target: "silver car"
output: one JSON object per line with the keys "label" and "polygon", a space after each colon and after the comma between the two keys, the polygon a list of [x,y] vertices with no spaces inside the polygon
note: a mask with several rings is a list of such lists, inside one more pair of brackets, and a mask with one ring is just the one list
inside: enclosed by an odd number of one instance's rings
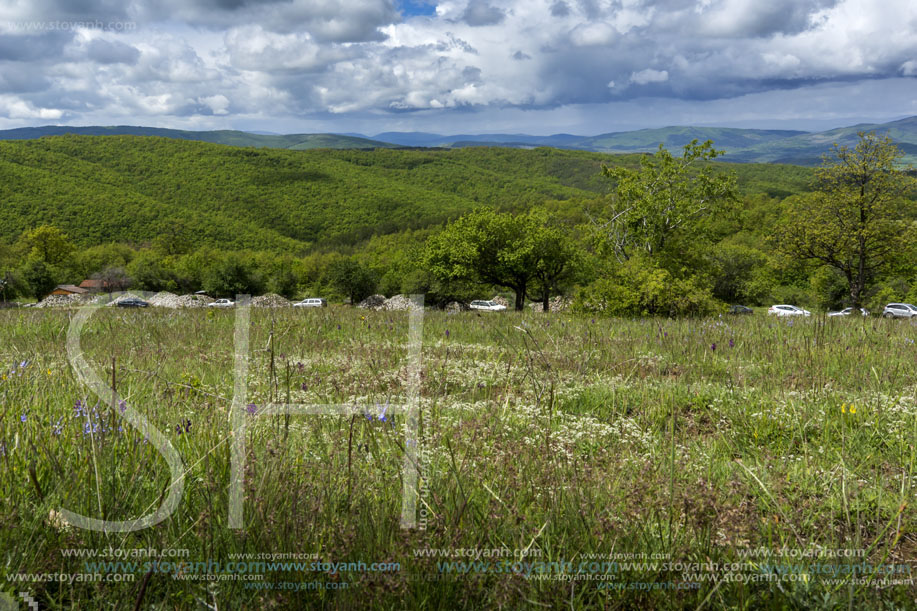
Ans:
{"label": "silver car", "polygon": [[299,302],[293,303],[293,307],[323,307],[327,306],[326,300],[321,298],[306,298]]}
{"label": "silver car", "polygon": [[768,310],[768,314],[779,316],[803,316],[807,317],[812,314],[808,311],[792,305],[780,304],[782,305],[773,305]]}
{"label": "silver car", "polygon": [[227,308],[234,307],[235,303],[232,300],[223,298],[225,299],[218,299],[217,301],[207,304],[207,307],[214,308]]}
{"label": "silver car", "polygon": [[[840,311],[827,312],[827,317],[848,316],[852,315],[854,311],[852,307],[848,307]],[[860,316],[869,316],[869,311],[863,308],[859,308]]]}
{"label": "silver car", "polygon": [[495,301],[479,300],[474,300],[469,305],[470,309],[474,310],[493,311],[501,311],[506,310],[506,306],[499,304]]}
{"label": "silver car", "polygon": [[883,311],[883,317],[888,318],[912,318],[917,317],[917,306],[905,303],[891,303],[886,305]]}

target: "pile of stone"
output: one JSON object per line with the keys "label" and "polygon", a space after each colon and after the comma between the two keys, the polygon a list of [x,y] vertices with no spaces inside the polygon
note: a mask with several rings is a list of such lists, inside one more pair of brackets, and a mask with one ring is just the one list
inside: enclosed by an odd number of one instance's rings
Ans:
{"label": "pile of stone", "polygon": [[456,313],[470,310],[469,305],[464,303],[455,301],[449,303],[445,306],[444,310],[449,313]]}
{"label": "pile of stone", "polygon": [[387,299],[382,295],[374,295],[369,297],[358,304],[358,308],[380,311],[408,311],[415,307],[414,303],[409,297],[399,294]]}
{"label": "pile of stone", "polygon": [[[572,299],[562,296],[557,295],[549,300],[549,307],[551,312],[561,312],[567,310],[572,303]],[[529,303],[534,312],[541,312],[543,309],[543,305],[541,301]]]}
{"label": "pile of stone", "polygon": [[356,306],[363,309],[377,310],[382,309],[386,301],[384,295],[377,294],[366,298]]}
{"label": "pile of stone", "polygon": [[88,304],[93,302],[95,298],[88,295],[50,295],[34,306],[40,308],[58,308],[77,307]]}
{"label": "pile of stone", "polygon": [[263,296],[258,296],[251,299],[251,306],[256,307],[274,308],[283,307],[290,307],[292,302],[279,295],[271,293]]}
{"label": "pile of stone", "polygon": [[495,296],[490,300],[500,305],[502,305],[508,308],[509,308],[509,301],[505,298],[501,296]]}
{"label": "pile of stone", "polygon": [[399,294],[387,299],[386,299],[380,309],[390,311],[407,311],[415,308],[414,302],[409,297]]}

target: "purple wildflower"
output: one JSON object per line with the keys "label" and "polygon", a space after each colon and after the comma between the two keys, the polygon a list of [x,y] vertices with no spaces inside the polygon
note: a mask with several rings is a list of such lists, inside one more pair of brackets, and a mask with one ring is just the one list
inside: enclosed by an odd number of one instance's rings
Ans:
{"label": "purple wildflower", "polygon": [[126,401],[124,400],[120,400],[119,403],[119,409],[122,414],[126,411],[127,407]]}
{"label": "purple wildflower", "polygon": [[733,339],[731,338],[730,337],[728,344],[730,348],[733,348],[735,344]]}
{"label": "purple wildflower", "polygon": [[251,403],[247,405],[246,409],[249,414],[254,415],[258,408],[257,404]]}
{"label": "purple wildflower", "polygon": [[715,342],[711,344],[711,350],[714,351],[716,350],[716,344]]}
{"label": "purple wildflower", "polygon": [[450,336],[450,330],[446,328],[445,333],[446,338],[449,338]]}
{"label": "purple wildflower", "polygon": [[20,418],[21,422],[24,423],[27,421],[27,417],[26,414],[22,414]]}
{"label": "purple wildflower", "polygon": [[337,326],[337,330],[341,330],[341,326],[339,323]]}
{"label": "purple wildflower", "polygon": [[308,389],[308,385],[306,382],[302,382],[301,386],[301,390],[303,391],[307,391]]}

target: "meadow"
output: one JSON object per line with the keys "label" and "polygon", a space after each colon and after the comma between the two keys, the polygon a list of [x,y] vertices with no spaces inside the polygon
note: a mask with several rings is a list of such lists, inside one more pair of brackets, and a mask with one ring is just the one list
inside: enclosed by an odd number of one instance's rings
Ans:
{"label": "meadow", "polygon": [[[407,365],[408,314],[332,307],[308,311],[253,309],[245,404],[233,407],[235,311],[98,309],[81,331],[84,356],[119,397],[110,405],[79,383],[67,354],[67,333],[76,310],[0,310],[0,592],[16,601],[25,590],[45,609],[189,609],[292,608],[457,609],[906,608],[915,605],[917,441],[917,323],[878,319],[774,319],[763,315],[698,319],[596,319],[559,313],[424,313],[418,440],[408,438],[402,405],[411,380]],[[130,520],[153,512],[169,494],[170,468],[149,437],[125,421],[126,410],[136,410],[164,435],[182,460],[183,492],[174,512],[156,525],[128,532],[87,531],[65,521],[61,509],[105,520]],[[230,528],[231,409],[245,410],[244,528]],[[414,528],[402,528],[404,456],[410,443],[418,443],[420,487]],[[353,405],[353,413],[338,415],[267,415],[264,407],[277,403]]]}

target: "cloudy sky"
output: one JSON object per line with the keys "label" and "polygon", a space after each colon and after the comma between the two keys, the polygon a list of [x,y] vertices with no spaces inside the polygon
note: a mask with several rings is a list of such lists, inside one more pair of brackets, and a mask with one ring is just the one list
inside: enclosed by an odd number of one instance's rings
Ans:
{"label": "cloudy sky", "polygon": [[816,129],[917,115],[917,1],[907,0],[155,0],[0,0],[0,128],[50,124],[101,125],[131,124],[190,129],[238,129],[280,132],[337,132],[430,131],[440,133],[597,133],[680,124]]}

